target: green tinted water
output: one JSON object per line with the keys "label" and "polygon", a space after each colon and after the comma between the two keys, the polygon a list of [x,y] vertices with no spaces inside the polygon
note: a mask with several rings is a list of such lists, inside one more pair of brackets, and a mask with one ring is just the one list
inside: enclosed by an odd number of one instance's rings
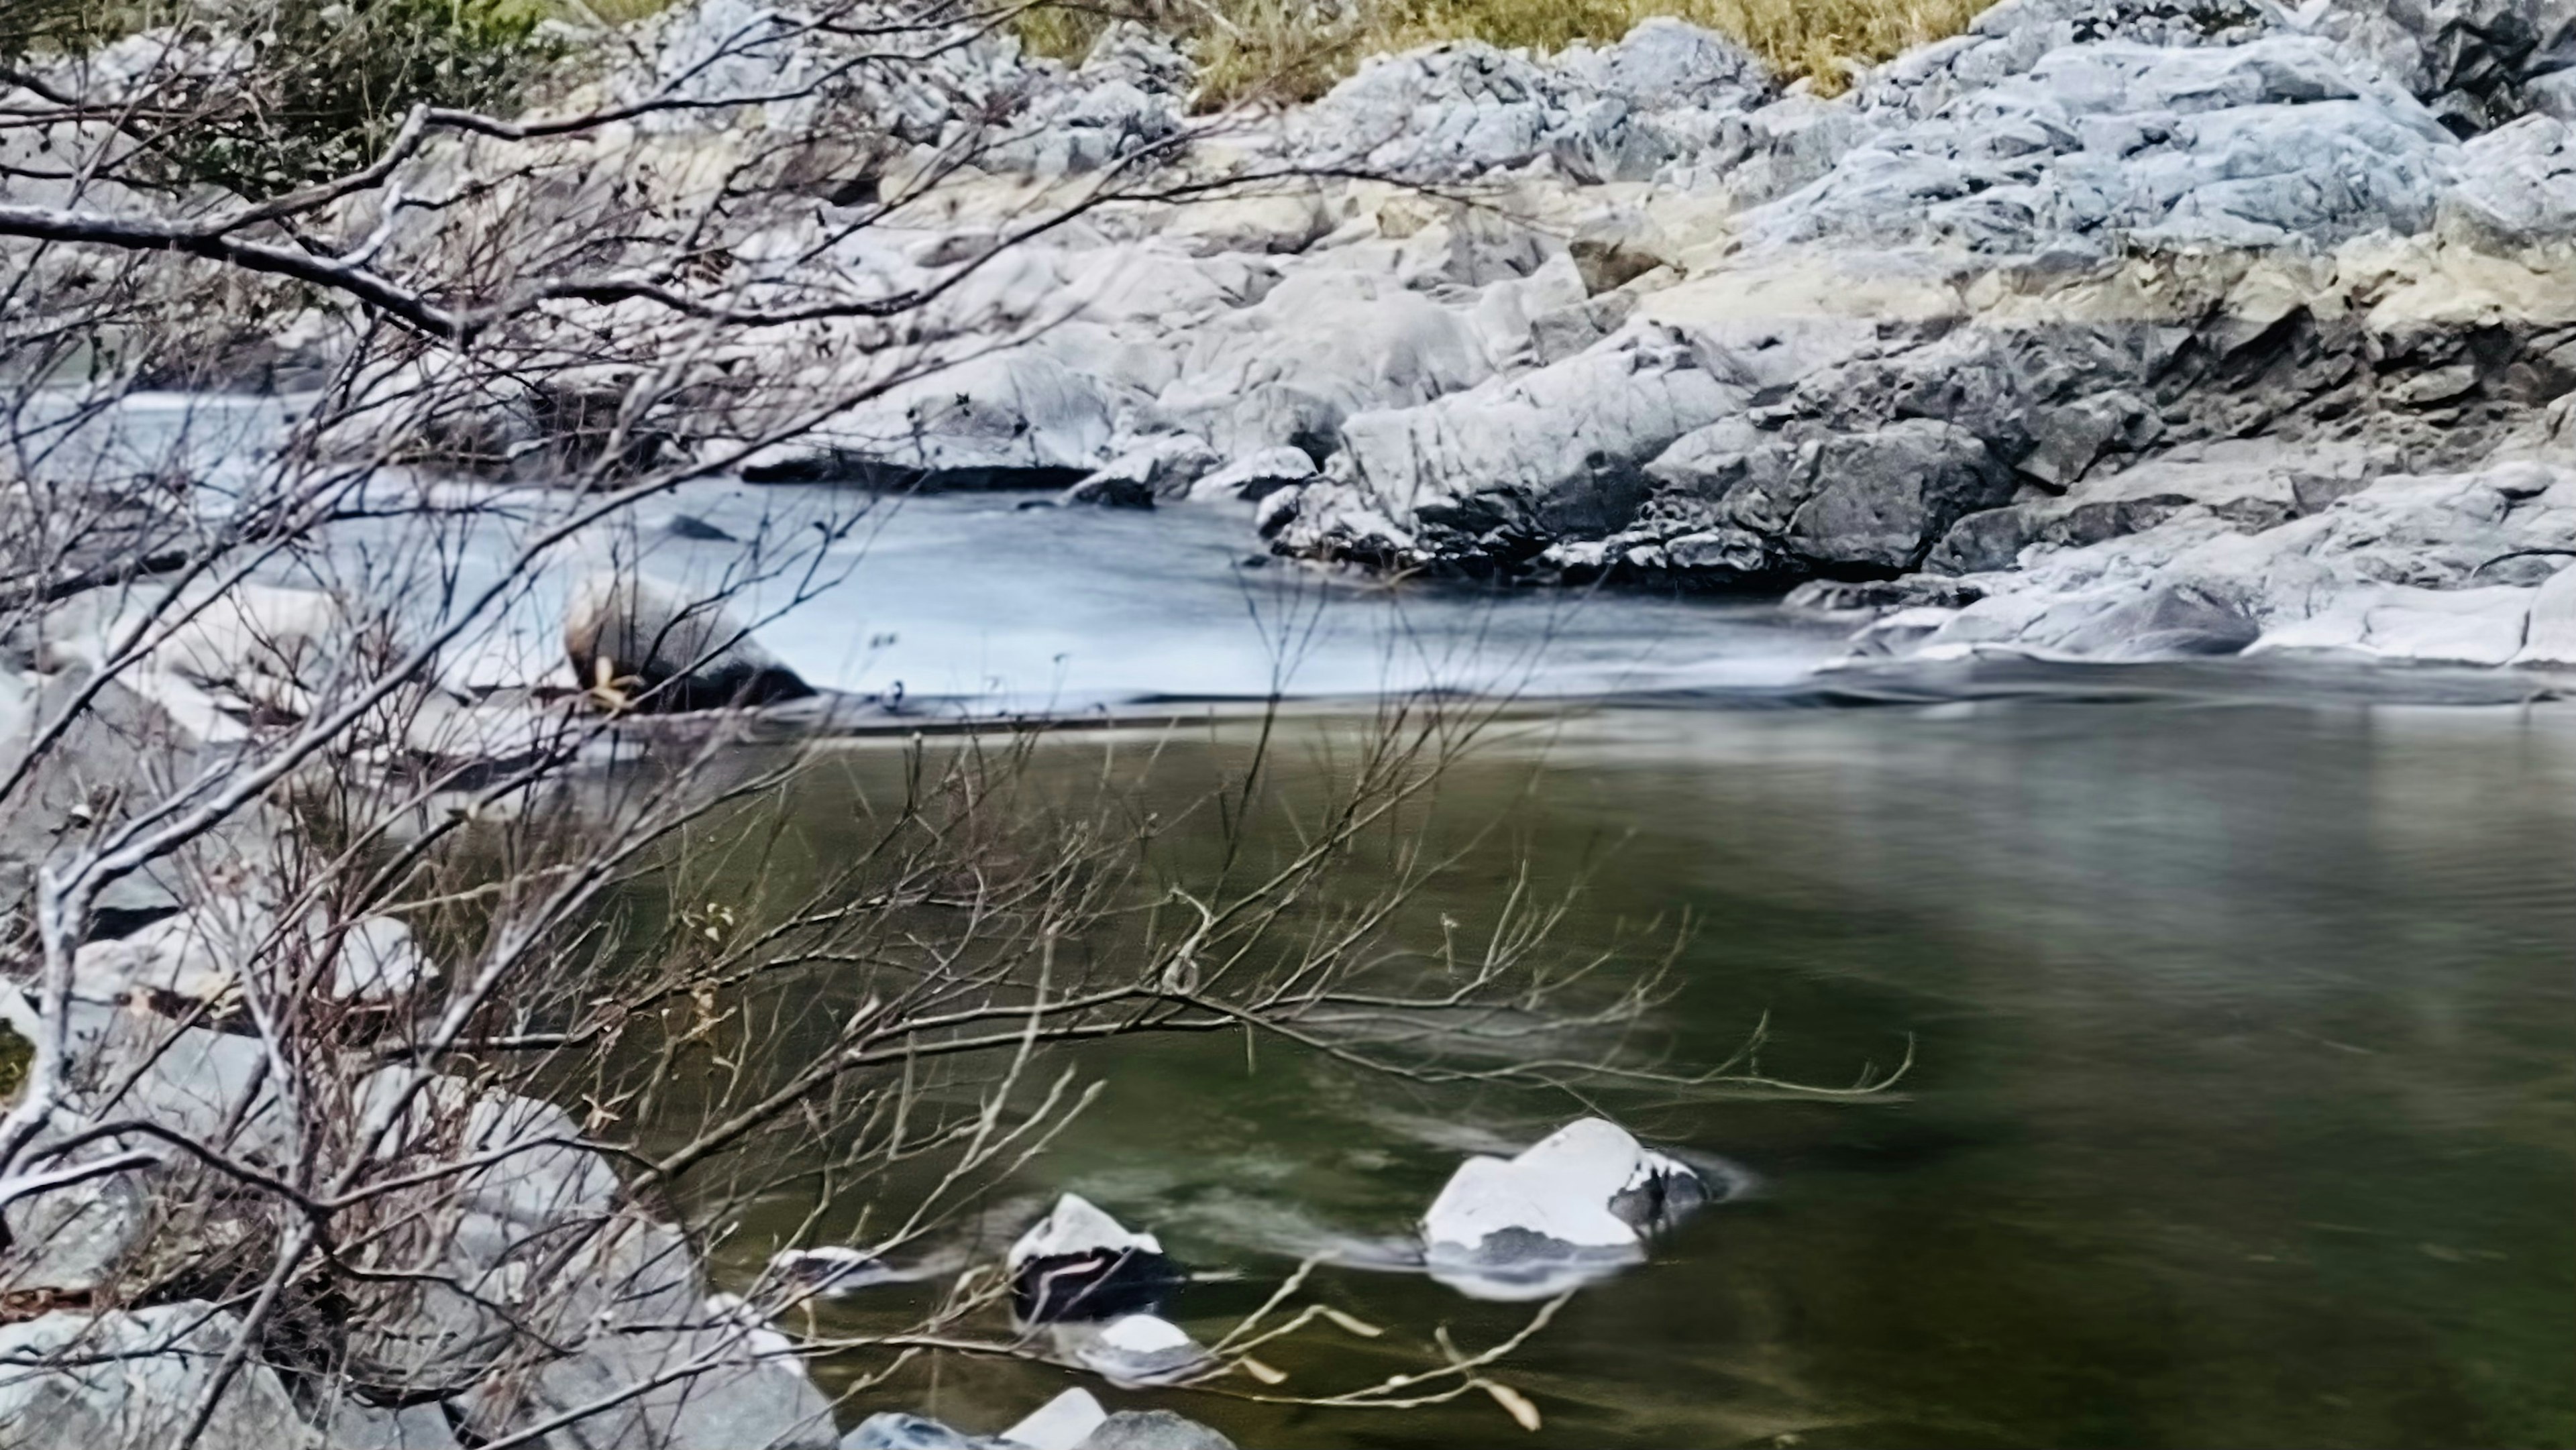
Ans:
{"label": "green tinted water", "polygon": [[[1421,920],[1486,918],[1524,858],[1546,883],[1607,857],[1567,939],[1689,911],[1683,993],[1649,1025],[1682,1061],[1724,1058],[1767,1012],[1766,1071],[1835,1084],[1916,1044],[1903,1090],[1867,1103],[1614,1096],[1605,1105],[1642,1136],[1738,1164],[1755,1186],[1661,1244],[1653,1263],[1582,1293],[1506,1373],[1547,1417],[1526,1436],[1482,1397],[1401,1415],[1282,1409],[1205,1395],[1099,1392],[1113,1406],[1166,1403],[1254,1445],[2355,1446],[2576,1445],[2576,713],[2022,704],[1877,711],[1619,711],[1585,714],[1463,766],[1443,787],[1442,820],[1510,824],[1419,903]],[[1211,1336],[1315,1248],[1402,1234],[1465,1151],[1528,1142],[1577,1110],[1559,1099],[1402,1085],[1234,1038],[1114,1043],[1077,1060],[1108,1083],[1103,1101],[986,1208],[988,1233],[1007,1236],[1063,1188],[1085,1193],[1198,1268],[1242,1270],[1245,1281],[1193,1288],[1174,1315]],[[1510,1333],[1526,1309],[1469,1302],[1417,1276],[1339,1268],[1315,1279],[1324,1299],[1391,1330],[1375,1343],[1326,1334],[1270,1357],[1310,1394],[1422,1367],[1435,1325],[1476,1346]],[[953,1359],[917,1366],[852,1409],[922,1409],[979,1432],[1001,1427],[1073,1379],[1044,1367]],[[828,859],[836,789],[892,774],[889,751],[855,747],[794,795]],[[1174,738],[1153,787],[1186,796],[1247,748],[1240,730]],[[832,1308],[826,1328],[896,1328],[926,1295],[892,1287]],[[1074,768],[1096,767],[1097,740],[1061,747]]]}

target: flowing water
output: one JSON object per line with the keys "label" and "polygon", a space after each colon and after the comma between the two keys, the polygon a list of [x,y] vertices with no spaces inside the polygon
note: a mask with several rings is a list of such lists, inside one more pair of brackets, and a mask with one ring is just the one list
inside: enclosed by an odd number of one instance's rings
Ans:
{"label": "flowing water", "polygon": [[[2119,699],[2088,674],[2084,694],[1856,709],[1790,708],[1833,639],[1763,609],[1685,601],[1357,589],[1241,562],[1250,545],[1240,510],[1024,511],[996,498],[913,500],[833,544],[847,583],[762,634],[820,683],[1069,710],[1292,693],[1327,702],[1434,686],[1513,690],[1533,702],[1441,788],[1441,822],[1505,824],[1419,900],[1416,923],[1488,921],[1522,868],[1544,887],[1592,876],[1559,936],[1572,945],[1687,916],[1679,991],[1638,1039],[1683,1065],[1726,1059],[1767,1019],[1766,1073],[1832,1085],[1914,1053],[1897,1089],[1860,1101],[1625,1092],[1599,1102],[1642,1136],[1725,1171],[1744,1189],[1657,1245],[1652,1262],[1581,1292],[1504,1373],[1546,1416],[1528,1437],[1482,1396],[1401,1414],[1295,1410],[1203,1395],[1103,1392],[1113,1406],[1167,1402],[1253,1445],[2539,1446],[2576,1444],[2576,707],[2423,707],[2232,665]],[[1080,1190],[1196,1267],[1242,1277],[1189,1289],[1174,1314],[1212,1336],[1307,1255],[1397,1243],[1464,1153],[1525,1145],[1580,1109],[1560,1097],[1411,1085],[1236,1038],[1115,1042],[1073,1059],[1106,1097],[982,1208],[1005,1239],[1061,1190]],[[1267,1355],[1311,1395],[1423,1367],[1437,1327],[1472,1349],[1512,1333],[1528,1307],[1472,1302],[1412,1273],[1326,1267],[1312,1291],[1389,1333],[1372,1342],[1325,1331]],[[861,1407],[922,1409],[978,1431],[1002,1426],[1069,1381],[1044,1367],[950,1358],[911,1369]],[[831,858],[846,791],[878,788],[901,768],[898,745],[859,741],[833,751],[784,805],[815,859]],[[1167,731],[1147,792],[1185,798],[1241,761],[1252,731],[1240,721]],[[847,500],[707,484],[668,505],[746,538]],[[1286,797],[1325,788],[1317,748],[1367,708],[1316,704],[1274,746]],[[827,1328],[899,1328],[930,1292],[893,1285],[832,1307]],[[1041,751],[1038,768],[1086,771],[1133,731],[1074,735]],[[545,656],[553,596],[523,599],[513,627]],[[756,1265],[785,1219],[753,1223],[723,1269]],[[729,545],[661,534],[670,558],[721,562]]]}
{"label": "flowing water", "polygon": [[[1724,1059],[1768,1016],[1764,1072],[1831,1086],[1915,1051],[1900,1087],[1865,1102],[1619,1093],[1603,1105],[1643,1136],[1738,1174],[1747,1191],[1693,1219],[1642,1267],[1582,1292],[1507,1373],[1547,1418],[1526,1438],[1483,1398],[1399,1414],[1291,1411],[1206,1396],[1105,1393],[1111,1404],[1169,1403],[1255,1445],[2538,1445],[2576,1442],[2576,902],[2576,711],[2198,702],[2120,705],[2035,701],[1879,709],[1575,708],[1492,744],[1443,786],[1441,819],[1508,824],[1419,902],[1421,916],[1486,921],[1524,862],[1542,884],[1593,874],[1565,940],[1607,940],[1625,922],[1690,915],[1679,996],[1649,1021],[1649,1040],[1683,1063]],[[1077,1059],[1107,1096],[985,1208],[988,1234],[1014,1232],[1060,1189],[1089,1195],[1196,1267],[1245,1276],[1185,1293],[1175,1315],[1211,1338],[1305,1256],[1399,1239],[1465,1152],[1522,1146],[1578,1110],[1557,1097],[1410,1086],[1232,1037],[1114,1044]],[[1473,1302],[1409,1274],[1326,1268],[1315,1291],[1391,1333],[1373,1343],[1325,1332],[1270,1357],[1310,1394],[1422,1367],[1436,1325],[1471,1347],[1508,1335],[1528,1308]],[[1031,1366],[951,1361],[870,1397],[992,1430],[1066,1382]],[[1250,748],[1243,725],[1165,735],[1157,773],[1176,801]],[[890,780],[892,747],[854,745],[817,772],[796,806],[828,840],[838,782]],[[889,1287],[834,1308],[829,1325],[893,1329],[924,1297]],[[1290,760],[1356,722],[1327,713],[1293,721],[1279,758]],[[1101,738],[1056,746],[1065,769],[1094,769]],[[1313,765],[1283,771],[1286,793],[1323,788]]]}

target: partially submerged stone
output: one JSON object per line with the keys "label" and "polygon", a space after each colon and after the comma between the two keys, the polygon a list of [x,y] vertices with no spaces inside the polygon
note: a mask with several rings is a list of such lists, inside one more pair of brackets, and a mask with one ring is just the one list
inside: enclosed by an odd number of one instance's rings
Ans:
{"label": "partially submerged stone", "polygon": [[1079,1387],[1066,1390],[999,1434],[1004,1442],[1034,1450],[1071,1450],[1085,1444],[1109,1417],[1094,1396]]}
{"label": "partially submerged stone", "polygon": [[1279,490],[1300,486],[1319,476],[1312,458],[1302,449],[1291,447],[1266,448],[1227,463],[1191,484],[1188,495],[1193,500],[1210,499],[1263,500]]}
{"label": "partially submerged stone", "polygon": [[1061,502],[1151,509],[1157,501],[1185,496],[1199,479],[1217,466],[1219,458],[1203,439],[1187,434],[1161,436],[1137,442],[1066,490]]}
{"label": "partially submerged stone", "polygon": [[1591,1118],[1575,1121],[1509,1160],[1480,1155],[1461,1165],[1427,1212],[1421,1225],[1430,1275],[1472,1297],[1505,1300],[1544,1298],[1644,1259],[1646,1236],[1675,1222],[1710,1196],[1700,1176],[1677,1160],[1645,1148],[1617,1125]]}
{"label": "partially submerged stone", "polygon": [[1063,1194],[1049,1213],[1013,1243],[1006,1257],[1016,1313],[1024,1322],[1045,1323],[1066,1320],[1104,1320],[1158,1307],[1182,1278],[1179,1265],[1163,1253],[1159,1240],[1152,1233],[1130,1232],[1105,1212],[1076,1194]]}
{"label": "partially submerged stone", "polygon": [[836,1245],[783,1251],[771,1257],[764,1279],[797,1296],[830,1299],[845,1297],[867,1287],[905,1278],[876,1255],[852,1247]]}
{"label": "partially submerged stone", "polygon": [[628,706],[649,711],[680,711],[763,704],[812,696],[815,690],[763,648],[721,599],[691,599],[670,586],[624,569],[586,575],[576,586],[565,614],[565,650],[580,683]]}
{"label": "partially submerged stone", "polygon": [[1150,1313],[1128,1313],[1102,1323],[1070,1322],[1050,1326],[1057,1353],[1119,1386],[1159,1385],[1187,1381],[1213,1369],[1217,1361],[1179,1325]]}

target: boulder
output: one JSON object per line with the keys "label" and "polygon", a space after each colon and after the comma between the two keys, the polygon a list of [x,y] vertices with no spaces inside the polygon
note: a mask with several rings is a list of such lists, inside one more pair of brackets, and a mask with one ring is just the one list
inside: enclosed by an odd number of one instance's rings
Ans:
{"label": "boulder", "polygon": [[2454,139],[2410,94],[2375,77],[2325,40],[2284,33],[2233,45],[2176,47],[2103,40],[2064,46],[2005,76],[1874,135],[1840,157],[1825,177],[1748,215],[1747,231],[1762,247],[1937,244],[1988,254],[2104,253],[2124,239],[2161,245],[2329,245],[2376,230],[2419,232],[2433,216],[2457,149]]}
{"label": "boulder", "polygon": [[1216,1360],[1180,1326],[1151,1313],[1128,1313],[1100,1323],[1064,1322],[1050,1325],[1050,1334],[1058,1354],[1122,1387],[1179,1383],[1213,1370]]}
{"label": "boulder", "polygon": [[173,1004],[173,1016],[186,1004],[221,1004],[242,988],[248,971],[300,971],[328,955],[330,971],[320,984],[325,999],[349,1004],[383,1006],[403,999],[438,978],[438,969],[418,950],[405,923],[387,916],[367,916],[334,932],[325,914],[309,916],[300,935],[281,933],[272,913],[246,897],[210,900],[191,911],[147,924],[121,938],[88,942],[76,954],[72,990],[78,1000],[102,1004]]}
{"label": "boulder", "polygon": [[1470,309],[1449,307],[1382,274],[1354,266],[1326,266],[1318,260],[1288,272],[1259,302],[1211,317],[1182,334],[1175,378],[1158,391],[1155,411],[1204,438],[1222,455],[1240,457],[1273,448],[1296,447],[1316,458],[1330,452],[1347,418],[1374,410],[1416,406],[1480,383],[1494,374],[1487,343]]}
{"label": "boulder", "polygon": [[674,1324],[697,1318],[697,1267],[676,1231],[620,1204],[617,1178],[563,1111],[532,1099],[478,1090],[458,1078],[385,1067],[358,1085],[351,1120],[360,1121],[407,1090],[413,1094],[382,1151],[389,1174],[420,1173],[441,1164],[473,1164],[382,1199],[368,1210],[370,1233],[353,1236],[352,1261],[382,1276],[352,1288],[345,1329],[347,1372],[355,1384],[403,1397],[460,1391],[537,1343],[572,1343],[599,1326]]}
{"label": "boulder", "polygon": [[2537,587],[2528,608],[2528,623],[2522,645],[2512,660],[2513,664],[2554,669],[2576,668],[2576,568],[2562,569]]}
{"label": "boulder", "polygon": [[934,1418],[892,1411],[870,1414],[838,1442],[839,1450],[1001,1450],[1003,1443],[997,1437],[969,1436]]}
{"label": "boulder", "polygon": [[434,1403],[379,1405],[345,1396],[319,1408],[313,1417],[329,1450],[462,1450],[462,1445],[449,1421],[444,1407]]}
{"label": "boulder", "polygon": [[1192,500],[1219,499],[1262,501],[1279,490],[1301,486],[1319,476],[1312,458],[1302,450],[1290,446],[1260,450],[1216,468],[1190,486],[1188,495]]}
{"label": "boulder", "polygon": [[1071,1450],[1087,1441],[1109,1418],[1095,1397],[1081,1387],[1066,1390],[1002,1432],[999,1438],[1008,1444],[1026,1447],[1030,1450]]}
{"label": "boulder", "polygon": [[1194,484],[1217,466],[1219,459],[1204,441],[1192,435],[1166,435],[1139,441],[1065,491],[1062,503],[1151,508],[1156,502],[1186,495]]}
{"label": "boulder", "polygon": [[[97,1450],[101,1447],[176,1445],[212,1391],[216,1368],[239,1332],[239,1320],[214,1304],[192,1300],[96,1315],[56,1312],[0,1326],[0,1438],[16,1450]],[[254,1358],[229,1381],[197,1444],[207,1450],[302,1450],[319,1445],[274,1371]]]}
{"label": "boulder", "polygon": [[1660,327],[1642,326],[1568,361],[1412,409],[1361,415],[1343,426],[1344,455],[1335,461],[1333,485],[1308,491],[1289,533],[1293,546],[1318,552],[1362,552],[1379,519],[1392,519],[1413,544],[1455,558],[1490,557],[1506,560],[1536,552],[1536,541],[1569,533],[1603,533],[1627,524],[1648,492],[1644,466],[1679,437],[1742,405],[1746,392],[1737,380],[1712,374],[1685,338]]}
{"label": "boulder", "polygon": [[1654,18],[1640,22],[1620,42],[1598,49],[1578,44],[1548,59],[1468,41],[1375,58],[1289,122],[1288,143],[1312,164],[1424,182],[1463,181],[1541,163],[1588,181],[1642,181],[1670,174],[1691,159],[1730,117],[1769,98],[1773,82],[1756,58],[1723,36],[1677,20]]}
{"label": "boulder", "polygon": [[2576,125],[2567,119],[2534,114],[2474,139],[2463,148],[2459,181],[2441,200],[2444,232],[2506,250],[2576,239]]}
{"label": "boulder", "polygon": [[640,1327],[592,1334],[571,1354],[547,1358],[534,1368],[478,1384],[469,1403],[468,1418],[478,1434],[490,1439],[576,1411],[600,1408],[550,1432],[542,1442],[552,1450],[625,1450],[646,1445],[659,1450],[735,1450],[750,1445],[776,1450],[833,1450],[840,1444],[828,1402],[797,1360],[732,1325],[686,1328]]}
{"label": "boulder", "polygon": [[587,574],[572,591],[564,626],[565,647],[577,678],[586,686],[610,692],[621,706],[649,711],[678,711],[767,704],[814,695],[816,691],[764,649],[720,601],[692,599],[667,585],[624,569]]}
{"label": "boulder", "polygon": [[1070,1450],[1235,1450],[1235,1442],[1210,1427],[1167,1410],[1121,1411],[1110,1415],[1086,1438],[1074,1444]]}
{"label": "boulder", "polygon": [[1998,651],[2076,659],[2141,659],[2200,653],[2322,653],[2362,659],[2496,666],[2524,658],[2534,638],[2547,639],[2546,619],[2576,548],[2576,469],[2529,460],[2455,474],[2390,476],[2334,499],[2313,513],[2268,527],[2238,523],[2196,503],[2135,534],[2062,550],[2034,549],[2017,572],[1980,575],[1969,581],[1987,592],[1922,641],[1919,652],[1931,657]]}
{"label": "boulder", "polygon": [[840,1450],[1075,1450],[1111,1419],[1088,1391],[1077,1388],[1064,1391],[1039,1409],[996,1435],[969,1435],[933,1418],[896,1412],[880,1412],[869,1416],[840,1441]]}
{"label": "boulder", "polygon": [[2319,10],[2318,29],[2376,65],[2419,98],[2452,129],[2466,136],[2509,123],[2535,108],[2535,90],[2546,77],[2576,67],[2576,4],[2568,0],[2339,0]]}
{"label": "boulder", "polygon": [[[741,471],[752,482],[845,481],[882,489],[931,491],[1069,487],[1099,466],[1114,436],[1117,415],[1136,400],[1113,383],[1075,370],[1048,348],[1022,347],[990,352],[912,378],[836,416],[790,443],[753,455]],[[1062,285],[1049,275],[1044,286]]]}
{"label": "boulder", "polygon": [[[0,1251],[0,1294],[39,1299],[51,1296],[77,1297],[94,1293],[111,1285],[144,1242],[156,1218],[142,1176],[128,1171],[13,1200],[0,1213],[9,1240]],[[96,1145],[73,1154],[73,1162],[103,1156],[109,1149]]]}
{"label": "boulder", "polygon": [[1709,1197],[1701,1177],[1674,1159],[1644,1148],[1625,1131],[1601,1119],[1581,1119],[1510,1159],[1478,1156],[1462,1164],[1428,1210],[1421,1225],[1431,1276],[1472,1297],[1502,1300],[1541,1299],[1643,1259],[1645,1236],[1676,1221]]}
{"label": "boulder", "polygon": [[1018,1318],[1035,1324],[1065,1320],[1103,1320],[1158,1307],[1183,1277],[1180,1266],[1164,1254],[1154,1234],[1129,1232],[1112,1217],[1076,1194],[1063,1194],[1048,1214],[1015,1241],[1005,1258]]}
{"label": "boulder", "polygon": [[774,1285],[788,1294],[809,1298],[838,1299],[875,1285],[902,1281],[905,1277],[876,1256],[847,1246],[827,1246],[819,1248],[782,1251],[771,1258],[762,1279],[764,1287]]}
{"label": "boulder", "polygon": [[[138,804],[158,798],[155,783],[191,777],[201,766],[207,738],[122,678],[103,685],[67,731],[33,764],[0,817],[0,913],[21,913],[31,900],[36,866],[58,849],[77,844],[102,801]],[[0,666],[0,771],[14,771],[24,762],[38,732],[52,725],[90,679],[87,668],[76,665],[47,675],[26,674]],[[97,903],[91,928],[94,935],[117,936],[180,909],[191,859],[159,862],[112,884]],[[206,854],[214,858],[262,856],[276,819],[262,811],[249,811],[228,824]]]}

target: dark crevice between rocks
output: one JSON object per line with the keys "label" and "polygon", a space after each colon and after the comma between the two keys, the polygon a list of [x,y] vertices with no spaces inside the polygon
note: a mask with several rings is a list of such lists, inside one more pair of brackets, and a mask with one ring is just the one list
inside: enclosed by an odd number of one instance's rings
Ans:
{"label": "dark crevice between rocks", "polygon": [[1088,469],[1041,466],[1004,466],[931,469],[900,465],[843,454],[824,454],[772,463],[747,465],[739,472],[745,483],[785,483],[846,485],[882,492],[910,493],[1037,491],[1060,493],[1089,476]]}

